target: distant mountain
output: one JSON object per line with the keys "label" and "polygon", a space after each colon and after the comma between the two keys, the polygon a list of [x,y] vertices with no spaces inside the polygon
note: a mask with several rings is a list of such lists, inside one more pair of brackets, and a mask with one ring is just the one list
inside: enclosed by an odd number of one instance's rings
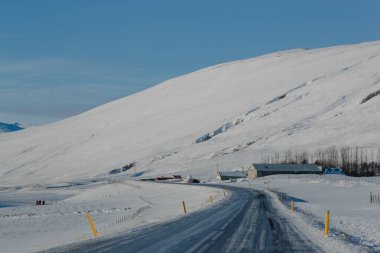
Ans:
{"label": "distant mountain", "polygon": [[[295,152],[314,151],[320,148],[350,146],[378,149],[380,137],[380,42],[307,50],[302,49],[277,52],[259,57],[220,64],[169,80],[136,94],[117,100],[76,116],[51,124],[30,128],[11,134],[0,134],[0,185],[8,185],[58,182],[102,177],[116,171],[126,174],[131,173],[147,176],[159,175],[188,174],[204,179],[216,174],[216,169],[227,170],[260,161],[265,155],[291,150]],[[130,171],[130,164],[134,165]]]}
{"label": "distant mountain", "polygon": [[25,128],[23,127],[18,123],[17,122],[12,124],[13,123],[6,123],[0,122],[0,133],[3,132],[12,132],[22,130]]}

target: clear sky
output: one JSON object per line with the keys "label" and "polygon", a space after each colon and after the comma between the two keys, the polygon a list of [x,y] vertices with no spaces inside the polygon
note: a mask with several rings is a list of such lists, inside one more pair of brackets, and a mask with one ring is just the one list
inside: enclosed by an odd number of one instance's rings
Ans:
{"label": "clear sky", "polygon": [[150,0],[119,0],[63,0],[59,1],[47,0],[0,0],[0,121],[42,124],[71,116],[113,100],[147,88],[167,79],[218,63],[257,56],[274,51],[296,48],[313,48],[380,40],[380,0],[320,0],[316,1],[296,0],[263,0],[259,1],[249,0]]}

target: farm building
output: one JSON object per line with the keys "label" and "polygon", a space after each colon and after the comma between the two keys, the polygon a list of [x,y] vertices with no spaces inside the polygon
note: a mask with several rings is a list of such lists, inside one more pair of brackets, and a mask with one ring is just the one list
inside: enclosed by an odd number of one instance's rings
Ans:
{"label": "farm building", "polygon": [[246,178],[247,176],[247,172],[245,171],[218,171],[217,174],[217,178],[216,176],[217,181],[230,180],[235,180],[241,178]]}
{"label": "farm building", "polygon": [[314,164],[259,164],[253,163],[248,169],[248,177],[251,179],[258,177],[259,177],[278,174],[322,174],[322,169],[321,167]]}

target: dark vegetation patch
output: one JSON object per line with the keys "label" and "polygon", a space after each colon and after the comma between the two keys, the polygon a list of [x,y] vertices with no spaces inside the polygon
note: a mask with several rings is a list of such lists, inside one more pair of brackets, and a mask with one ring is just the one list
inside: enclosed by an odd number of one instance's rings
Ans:
{"label": "dark vegetation patch", "polygon": [[128,170],[132,168],[136,165],[136,162],[132,162],[132,163],[127,164],[124,166],[123,167],[114,169],[109,172],[109,174],[117,174]]}
{"label": "dark vegetation patch", "polygon": [[276,97],[273,99],[266,103],[266,105],[268,105],[272,103],[280,100],[286,97],[287,93],[285,93],[281,95]]}
{"label": "dark vegetation patch", "polygon": [[167,158],[178,153],[179,152],[171,152],[173,153],[169,153],[163,154],[153,158],[151,162],[153,163]]}
{"label": "dark vegetation patch", "polygon": [[244,122],[245,121],[241,118],[237,118],[236,120],[229,122],[228,122],[215,130],[200,137],[195,140],[195,143],[199,143],[207,141],[219,134],[223,133],[237,125],[238,125]]}
{"label": "dark vegetation patch", "polygon": [[262,139],[262,137],[259,138],[253,141],[248,142],[244,144],[242,144],[232,148],[225,148],[222,150],[215,153],[211,158],[219,157],[230,154],[241,151],[246,149],[258,141]]}
{"label": "dark vegetation patch", "polygon": [[375,97],[378,95],[380,95],[380,90],[378,90],[376,91],[371,93],[366,97],[362,100],[360,104],[362,104]]}

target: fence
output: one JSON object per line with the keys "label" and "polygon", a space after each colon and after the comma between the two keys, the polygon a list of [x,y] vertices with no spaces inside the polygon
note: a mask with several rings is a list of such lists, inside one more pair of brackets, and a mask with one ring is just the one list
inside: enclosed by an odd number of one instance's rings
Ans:
{"label": "fence", "polygon": [[380,195],[372,194],[374,193],[370,192],[370,204],[380,204]]}

